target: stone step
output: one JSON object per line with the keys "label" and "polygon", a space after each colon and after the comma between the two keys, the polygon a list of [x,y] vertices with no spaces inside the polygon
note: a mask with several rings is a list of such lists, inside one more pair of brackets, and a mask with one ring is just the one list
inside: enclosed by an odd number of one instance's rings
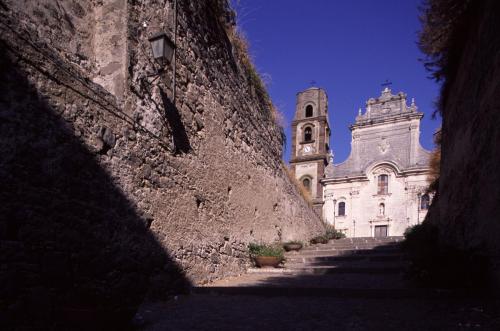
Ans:
{"label": "stone step", "polygon": [[301,261],[297,262],[287,261],[284,265],[285,268],[304,268],[325,267],[348,268],[389,268],[400,267],[402,268],[407,266],[409,262],[403,261],[375,261],[377,262],[363,260],[359,261],[337,261],[317,261],[303,262]]}
{"label": "stone step", "polygon": [[387,255],[379,255],[357,254],[359,255],[347,256],[319,256],[315,257],[307,256],[300,256],[298,255],[294,256],[290,256],[286,258],[286,263],[314,263],[339,261],[359,261],[376,262],[399,261],[404,261],[408,258],[406,256],[401,254]]}
{"label": "stone step", "polygon": [[367,237],[347,238],[338,239],[332,240],[333,242],[342,243],[363,243],[384,242],[400,242],[404,240],[404,237],[400,236],[396,236],[394,237],[387,237],[381,238]]}
{"label": "stone step", "polygon": [[290,253],[286,253],[285,256],[286,258],[293,257],[313,257],[336,256],[353,256],[360,255],[381,256],[394,255],[398,255],[400,256],[404,254],[399,250],[370,250],[348,249],[341,250],[329,249],[324,250],[303,250],[299,252]]}
{"label": "stone step", "polygon": [[311,266],[297,265],[293,265],[289,267],[285,266],[285,273],[300,275],[316,275],[339,274],[401,274],[405,270],[404,266],[363,266],[359,265],[349,266],[345,265],[339,266]]}
{"label": "stone step", "polygon": [[308,249],[316,247],[321,247],[325,246],[330,247],[344,248],[355,247],[364,247],[368,249],[380,247],[401,247],[401,243],[397,242],[383,243],[343,243],[329,242],[325,244],[316,244],[304,247],[303,249]]}
{"label": "stone step", "polygon": [[[378,274],[391,273],[402,273],[407,268],[407,264],[386,264],[382,265],[370,264],[340,264],[332,262],[328,262],[324,263],[318,264],[313,263],[303,264],[302,263],[296,264],[288,264],[284,265],[284,269],[290,270],[292,273],[299,269],[300,273],[324,274],[315,269],[325,269],[325,274],[346,273],[368,273],[373,272]],[[339,270],[344,269],[346,270]]]}
{"label": "stone step", "polygon": [[393,243],[385,245],[378,245],[380,244],[375,245],[361,244],[357,245],[351,244],[353,245],[347,245],[325,244],[318,244],[311,246],[305,247],[300,251],[323,250],[337,250],[356,249],[361,250],[359,249],[374,250],[382,250],[401,249],[400,244],[396,243]]}

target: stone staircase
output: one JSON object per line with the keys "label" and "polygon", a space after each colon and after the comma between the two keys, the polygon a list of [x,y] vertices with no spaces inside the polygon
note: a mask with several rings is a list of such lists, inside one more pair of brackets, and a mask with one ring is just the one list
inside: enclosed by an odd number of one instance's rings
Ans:
{"label": "stone staircase", "polygon": [[282,296],[293,296],[361,298],[395,299],[400,298],[429,299],[439,298],[446,299],[462,297],[468,293],[441,289],[425,288],[418,288],[406,280],[405,273],[409,263],[401,248],[402,237],[386,237],[384,238],[348,238],[337,240],[332,240],[326,244],[317,244],[308,246],[297,252],[289,252],[285,253],[286,261],[280,268],[250,268],[246,274],[236,277],[223,279],[204,286],[199,286],[192,289],[192,294],[237,295]]}
{"label": "stone staircase", "polygon": [[332,240],[326,244],[317,244],[306,247],[298,252],[286,252],[286,261],[281,268],[250,268],[247,274],[237,277],[217,281],[202,287],[193,288],[193,293],[200,294],[249,295],[264,295],[277,296],[282,295],[311,296],[376,297],[417,297],[430,294],[420,289],[410,287],[404,278],[404,271],[408,263],[400,247],[403,237],[387,237],[385,238],[349,238],[337,240]]}
{"label": "stone staircase", "polygon": [[[290,252],[286,253],[286,261],[282,271],[286,273],[295,274],[314,274],[318,275],[337,274],[400,274],[406,266],[406,262],[400,248],[400,243],[403,237],[388,237],[384,238],[349,238],[331,241],[327,244],[318,244],[304,248],[298,252]],[[266,272],[265,270],[251,269],[250,272]]]}

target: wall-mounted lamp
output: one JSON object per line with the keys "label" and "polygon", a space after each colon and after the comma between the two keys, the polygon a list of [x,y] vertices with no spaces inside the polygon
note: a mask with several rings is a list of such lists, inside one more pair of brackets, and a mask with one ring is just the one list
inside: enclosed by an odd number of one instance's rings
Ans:
{"label": "wall-mounted lamp", "polygon": [[164,66],[172,62],[173,55],[176,47],[174,43],[163,31],[154,35],[148,39],[151,45],[153,56],[155,61],[161,65],[160,71],[162,71]]}
{"label": "wall-mounted lamp", "polygon": [[[177,0],[173,0],[173,25],[174,29],[173,34],[173,40],[168,37],[166,33],[162,32],[157,33],[148,38],[149,43],[150,43],[154,59],[160,66],[156,73],[152,74],[145,74],[141,80],[144,84],[145,79],[149,77],[156,77],[153,81],[159,78],[163,71],[165,66],[171,63],[172,65],[172,95],[171,100],[174,107],[176,103],[176,60],[177,20]],[[153,82],[147,82],[150,84]]]}

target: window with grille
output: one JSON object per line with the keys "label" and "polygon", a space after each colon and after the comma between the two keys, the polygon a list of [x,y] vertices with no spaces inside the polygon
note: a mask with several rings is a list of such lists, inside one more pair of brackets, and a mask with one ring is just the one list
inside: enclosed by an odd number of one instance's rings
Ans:
{"label": "window with grille", "polygon": [[388,194],[388,175],[383,174],[378,176],[378,187],[377,194],[382,195]]}

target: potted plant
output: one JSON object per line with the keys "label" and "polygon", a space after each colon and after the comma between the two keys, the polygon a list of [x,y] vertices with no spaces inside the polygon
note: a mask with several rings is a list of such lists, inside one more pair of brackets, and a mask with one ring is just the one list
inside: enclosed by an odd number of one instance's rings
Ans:
{"label": "potted plant", "polygon": [[303,246],[302,242],[298,241],[290,241],[285,243],[284,242],[283,246],[286,252],[287,251],[299,251]]}
{"label": "potted plant", "polygon": [[310,242],[312,244],[317,244],[321,243],[322,244],[327,244],[329,242],[329,238],[325,235],[319,235],[321,236],[317,236],[311,239]]}
{"label": "potted plant", "polygon": [[284,259],[284,252],[282,247],[277,245],[255,244],[249,244],[249,249],[250,255],[253,259],[255,263],[258,267],[277,267]]}

